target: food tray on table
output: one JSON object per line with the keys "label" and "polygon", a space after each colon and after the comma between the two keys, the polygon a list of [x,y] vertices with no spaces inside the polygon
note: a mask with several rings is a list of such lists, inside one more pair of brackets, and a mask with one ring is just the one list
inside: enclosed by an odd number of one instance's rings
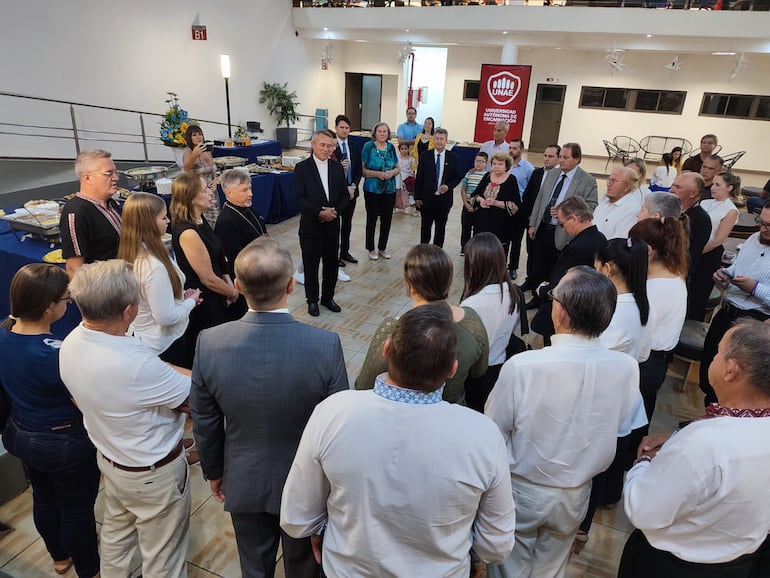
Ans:
{"label": "food tray on table", "polygon": [[225,156],[221,157],[214,158],[214,162],[220,170],[222,170],[242,166],[247,163],[247,159],[242,157],[232,156]]}
{"label": "food tray on table", "polygon": [[60,216],[57,203],[52,203],[54,210],[35,210],[35,208],[23,208],[17,209],[15,213],[3,215],[0,219],[7,221],[11,229],[34,234],[46,238],[56,237],[60,234],[59,225]]}

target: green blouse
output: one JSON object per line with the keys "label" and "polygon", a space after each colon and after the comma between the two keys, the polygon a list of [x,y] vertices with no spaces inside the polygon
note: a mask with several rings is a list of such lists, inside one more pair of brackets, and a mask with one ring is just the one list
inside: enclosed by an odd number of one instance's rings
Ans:
{"label": "green blouse", "polygon": [[[477,313],[469,307],[462,307],[465,315],[458,323],[458,368],[456,374],[446,382],[443,394],[443,400],[453,403],[465,404],[464,382],[469,378],[480,378],[486,373],[488,366],[488,356],[489,348],[487,332]],[[360,373],[355,383],[355,390],[373,389],[376,376],[387,371],[387,363],[382,354],[383,345],[394,329],[396,321],[395,317],[386,317],[375,332]]]}

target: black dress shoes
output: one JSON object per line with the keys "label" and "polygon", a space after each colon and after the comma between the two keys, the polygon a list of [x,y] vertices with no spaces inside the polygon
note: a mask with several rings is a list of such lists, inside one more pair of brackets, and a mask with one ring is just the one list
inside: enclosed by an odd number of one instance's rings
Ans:
{"label": "black dress shoes", "polygon": [[319,305],[315,302],[310,302],[312,303],[308,303],[308,311],[309,315],[316,317],[320,315]]}
{"label": "black dress shoes", "polygon": [[354,264],[358,263],[358,259],[354,257],[349,253],[345,253],[340,256],[340,261],[346,261],[349,263]]}
{"label": "black dress shoes", "polygon": [[[341,311],[341,307],[332,299],[327,300],[321,301],[321,305],[322,305],[331,311],[335,313],[337,313]],[[317,307],[316,305],[316,309],[317,311]]]}
{"label": "black dress shoes", "polygon": [[340,267],[344,268],[346,264],[344,260],[340,258],[338,261],[338,267]]}

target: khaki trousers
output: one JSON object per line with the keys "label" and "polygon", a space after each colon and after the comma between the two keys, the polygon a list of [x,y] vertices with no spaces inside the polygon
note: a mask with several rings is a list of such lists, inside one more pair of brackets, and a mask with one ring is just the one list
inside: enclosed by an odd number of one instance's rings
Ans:
{"label": "khaki trousers", "polygon": [[139,472],[129,472],[116,468],[98,452],[98,466],[104,476],[105,509],[101,535],[101,578],[125,578],[130,575],[132,558],[138,544],[142,559],[142,578],[186,578],[186,562],[191,498],[189,484],[189,473],[184,452],[172,462],[153,471]]}
{"label": "khaki trousers", "polygon": [[512,476],[512,491],[514,499],[516,516],[515,545],[511,555],[500,565],[489,565],[486,578],[560,578],[565,576],[570,551],[577,529],[587,510],[591,487],[591,481],[577,488],[562,489],[538,485],[516,476]]}

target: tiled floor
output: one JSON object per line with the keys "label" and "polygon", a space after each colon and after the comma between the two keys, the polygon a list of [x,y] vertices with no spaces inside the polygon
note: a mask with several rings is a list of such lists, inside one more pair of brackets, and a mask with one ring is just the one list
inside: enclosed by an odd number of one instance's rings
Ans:
{"label": "tiled floor", "polygon": [[[290,310],[297,319],[337,332],[341,338],[351,384],[359,372],[371,337],[382,318],[410,308],[402,278],[403,255],[419,240],[419,218],[401,214],[394,215],[389,248],[393,258],[389,260],[368,261],[363,244],[365,210],[361,202],[356,210],[351,252],[360,259],[359,264],[345,267],[353,279],[347,283],[338,283],[335,299],[344,310],[336,315],[322,307],[320,318],[308,317],[301,285],[289,301]],[[221,505],[211,498],[199,467],[193,467],[192,484],[193,499],[188,566],[189,575],[193,578],[221,577],[240,577],[237,554],[231,524]],[[0,520],[14,526],[15,530],[0,540],[0,570],[16,578],[33,578],[53,576],[52,564],[34,527],[31,514],[32,492],[28,491],[0,508]],[[588,544],[583,552],[571,560],[568,574],[570,578],[615,576],[623,545],[632,528],[621,507],[598,512]],[[686,368],[675,365],[661,391],[653,429],[672,430],[679,421],[697,416],[701,401],[692,384],[686,394],[677,392]],[[458,302],[462,286],[462,259],[459,255],[459,203],[455,203],[448,228],[446,249],[455,264],[455,279],[450,298],[453,303]],[[270,233],[298,259],[299,253],[297,234],[298,217],[268,228]],[[584,167],[601,173],[604,163],[596,161]],[[99,499],[96,510],[98,520],[102,520],[103,508]],[[280,564],[278,576],[284,576]],[[72,569],[66,576],[75,577]],[[600,191],[604,191],[604,183],[599,184]]]}

